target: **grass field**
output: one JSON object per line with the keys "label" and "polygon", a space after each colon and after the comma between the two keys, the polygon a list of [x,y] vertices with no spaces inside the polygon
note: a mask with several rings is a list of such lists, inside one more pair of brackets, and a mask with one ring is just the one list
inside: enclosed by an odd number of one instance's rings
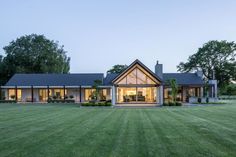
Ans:
{"label": "grass field", "polygon": [[21,156],[25,157],[52,156],[68,157],[77,156],[105,157],[110,156],[118,157],[119,156],[125,157],[126,156],[134,157],[143,156],[204,156],[236,156],[236,103],[222,105],[191,107],[168,107],[143,109],[125,108],[80,108],[76,105],[48,104],[0,104],[0,157],[11,156],[16,157]]}

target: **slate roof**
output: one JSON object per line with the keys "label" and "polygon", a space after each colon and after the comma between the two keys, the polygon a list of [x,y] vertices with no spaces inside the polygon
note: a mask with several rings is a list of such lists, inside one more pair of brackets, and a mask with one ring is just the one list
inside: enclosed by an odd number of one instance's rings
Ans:
{"label": "slate roof", "polygon": [[[37,86],[64,86],[62,85],[69,86],[77,86],[81,85],[86,86],[91,86],[94,84],[94,80],[99,80],[103,81],[103,85],[112,85],[112,81],[120,74],[107,74],[105,78],[104,79],[103,73],[90,73],[92,74],[85,73],[81,73],[79,74],[16,74],[7,82],[5,86],[32,86],[30,85]],[[197,73],[164,73],[163,76],[163,80],[165,84],[167,84],[167,80],[174,78],[175,78],[178,84],[181,85],[204,85],[204,83],[202,79],[195,74]]]}
{"label": "slate roof", "polygon": [[92,74],[85,73],[81,73],[79,74],[16,74],[7,82],[5,86],[16,86],[14,85],[21,86],[32,86],[30,85],[37,86],[48,86],[46,85],[53,86],[64,86],[62,85],[69,86],[77,86],[82,85],[87,86],[91,86],[94,84],[94,80],[99,80],[103,81],[104,76],[103,73],[90,73]]}
{"label": "slate roof", "polygon": [[112,83],[113,79],[119,75],[120,74],[107,74],[104,80],[104,85],[112,85]]}
{"label": "slate roof", "polygon": [[165,84],[167,84],[167,80],[170,79],[174,78],[175,80],[176,78],[177,84],[182,85],[204,85],[204,82],[201,77],[197,76],[197,74],[195,73],[163,73],[163,79]]}

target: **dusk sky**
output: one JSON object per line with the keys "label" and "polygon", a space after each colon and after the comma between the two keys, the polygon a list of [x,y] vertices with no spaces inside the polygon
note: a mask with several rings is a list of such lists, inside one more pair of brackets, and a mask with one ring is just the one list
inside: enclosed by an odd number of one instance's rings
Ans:
{"label": "dusk sky", "polygon": [[104,73],[115,64],[129,64],[136,59],[140,60],[153,71],[156,60],[164,64],[164,72],[177,72],[176,66],[182,61],[186,61],[189,55],[194,53],[206,42],[210,40],[221,40],[236,41],[236,0],[143,0],[109,0],[105,1],[101,0],[86,0],[82,1],[62,0],[2,0],[0,3],[0,18],[1,22],[0,27],[0,54],[4,54],[3,47],[9,44],[9,42],[23,35],[28,35],[33,33],[40,34],[44,34],[48,39],[59,41],[59,45],[64,45],[64,49],[68,52],[67,54],[71,59],[71,73],[90,72],[99,72]]}

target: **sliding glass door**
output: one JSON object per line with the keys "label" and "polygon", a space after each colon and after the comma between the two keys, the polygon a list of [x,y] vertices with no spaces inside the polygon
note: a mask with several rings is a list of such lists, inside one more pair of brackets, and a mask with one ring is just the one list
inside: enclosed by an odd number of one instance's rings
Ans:
{"label": "sliding glass door", "polygon": [[157,98],[156,91],[156,87],[117,87],[117,103],[156,103]]}

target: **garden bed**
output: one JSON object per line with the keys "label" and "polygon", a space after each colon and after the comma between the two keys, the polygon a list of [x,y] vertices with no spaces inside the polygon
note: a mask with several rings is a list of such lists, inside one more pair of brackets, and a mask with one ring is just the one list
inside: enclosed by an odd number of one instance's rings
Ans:
{"label": "garden bed", "polygon": [[0,100],[0,103],[16,103],[16,100]]}
{"label": "garden bed", "polygon": [[177,103],[171,102],[166,102],[162,104],[164,105],[162,106],[182,106],[182,103],[180,102],[175,102]]}
{"label": "garden bed", "polygon": [[84,107],[91,106],[98,106],[96,107],[103,106],[111,106],[113,105],[109,102],[88,102],[84,103],[81,103],[81,106],[86,106]]}
{"label": "garden bed", "polygon": [[56,100],[50,100],[49,98],[48,103],[75,103],[75,100],[71,99],[61,100],[54,99]]}

